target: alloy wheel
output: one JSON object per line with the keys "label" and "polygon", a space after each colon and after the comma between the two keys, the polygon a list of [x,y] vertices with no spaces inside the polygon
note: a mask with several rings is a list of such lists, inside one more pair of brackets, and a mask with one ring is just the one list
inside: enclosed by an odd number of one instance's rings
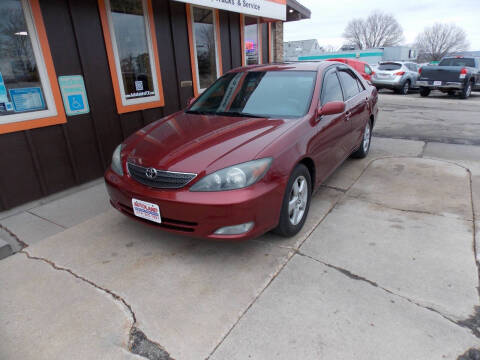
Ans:
{"label": "alloy wheel", "polygon": [[363,140],[362,144],[364,152],[367,152],[369,148],[371,136],[370,124],[371,123],[367,122],[364,133]]}
{"label": "alloy wheel", "polygon": [[290,194],[288,206],[288,211],[290,223],[293,225],[298,225],[303,218],[307,207],[308,197],[308,184],[306,179],[304,176],[300,176],[295,179]]}

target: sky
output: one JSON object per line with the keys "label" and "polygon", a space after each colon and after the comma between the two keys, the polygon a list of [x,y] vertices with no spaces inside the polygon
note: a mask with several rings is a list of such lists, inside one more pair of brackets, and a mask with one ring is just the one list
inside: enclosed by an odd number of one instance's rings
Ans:
{"label": "sky", "polygon": [[471,50],[480,50],[480,0],[332,0],[297,0],[312,11],[311,19],[285,23],[284,30],[284,41],[300,40],[316,38],[321,46],[331,45],[338,49],[345,42],[341,35],[350,19],[359,17],[366,18],[373,10],[379,10],[393,15],[403,28],[405,40],[403,44],[412,44],[417,34],[423,31],[424,27],[433,25],[435,22],[454,23],[466,31]]}

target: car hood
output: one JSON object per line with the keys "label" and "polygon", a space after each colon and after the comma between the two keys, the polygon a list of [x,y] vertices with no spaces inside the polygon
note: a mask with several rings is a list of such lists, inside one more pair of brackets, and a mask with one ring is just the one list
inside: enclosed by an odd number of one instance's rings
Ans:
{"label": "car hood", "polygon": [[293,121],[288,121],[277,119],[220,116],[189,114],[180,112],[151,124],[135,133],[126,141],[122,156],[130,161],[142,166],[172,171],[190,172],[199,174],[203,171],[212,171],[243,162],[255,159],[256,155],[289,127]]}

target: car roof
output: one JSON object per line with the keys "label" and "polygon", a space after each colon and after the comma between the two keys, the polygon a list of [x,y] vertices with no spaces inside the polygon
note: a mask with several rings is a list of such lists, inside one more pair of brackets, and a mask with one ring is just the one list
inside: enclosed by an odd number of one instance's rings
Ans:
{"label": "car roof", "polygon": [[297,62],[292,62],[276,63],[260,65],[253,65],[237,68],[230,72],[256,71],[313,71],[320,71],[329,66],[335,62],[329,61],[310,62],[304,61]]}

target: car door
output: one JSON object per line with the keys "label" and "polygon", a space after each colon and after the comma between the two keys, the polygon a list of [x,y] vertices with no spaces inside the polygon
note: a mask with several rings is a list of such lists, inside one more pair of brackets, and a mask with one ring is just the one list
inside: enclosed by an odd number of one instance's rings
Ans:
{"label": "car door", "polygon": [[[311,149],[310,153],[315,163],[318,175],[317,178],[319,182],[323,181],[340,163],[345,157],[345,147],[343,144],[347,135],[350,130],[350,125],[346,120],[346,114],[345,112],[338,114],[320,116],[316,121],[314,129],[315,133],[310,143]],[[344,101],[343,93],[337,73],[336,65],[326,70],[323,76],[319,104],[324,105],[329,102],[336,101]]]}
{"label": "car door", "polygon": [[346,121],[349,127],[349,131],[343,144],[345,153],[349,154],[359,144],[367,120],[369,115],[368,106],[368,95],[362,83],[352,71],[346,67],[339,69],[338,74],[340,78],[345,100],[346,108]]}
{"label": "car door", "polygon": [[418,68],[416,64],[412,63],[406,63],[406,65],[409,70],[409,78],[411,81],[411,87],[415,87],[416,83],[417,80],[419,76],[418,72]]}

